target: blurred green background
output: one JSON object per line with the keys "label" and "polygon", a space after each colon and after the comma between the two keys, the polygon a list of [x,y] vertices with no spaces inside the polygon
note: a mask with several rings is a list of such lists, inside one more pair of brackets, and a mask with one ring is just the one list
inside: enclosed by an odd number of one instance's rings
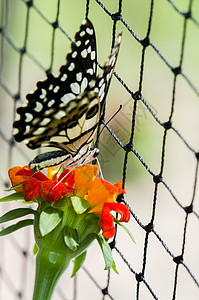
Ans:
{"label": "blurred green background", "polygon": [[[45,78],[45,70],[50,67],[51,59],[52,23],[56,19],[57,5],[57,0],[34,0],[34,6],[30,10],[27,39],[27,51],[22,62],[21,93],[23,103],[28,92],[34,90],[38,81]],[[189,205],[192,195],[196,162],[194,154],[171,129],[168,133],[166,145],[165,164],[163,175],[164,179],[183,205]],[[174,74],[152,47],[147,47],[146,52],[143,77],[143,97],[161,122],[168,121],[171,108],[173,83]],[[171,66],[175,67],[179,66],[183,32],[184,17],[175,10],[169,1],[163,0],[154,1],[154,6],[150,39]],[[195,151],[199,150],[199,101],[198,94],[181,75],[177,79],[173,122],[173,126],[180,132]],[[160,170],[162,143],[164,130],[151,115],[140,100],[137,109],[134,143],[134,147],[154,173],[158,174]],[[126,198],[135,213],[145,225],[149,222],[152,208],[154,188],[153,178],[146,170],[134,154],[130,152],[127,168]],[[36,151],[28,150],[23,143],[15,145],[11,150],[6,140],[11,139],[12,131],[12,124],[15,111],[14,101],[4,88],[0,88],[0,128],[3,136],[0,136],[1,166],[0,177],[3,184],[7,179],[7,168],[14,165],[25,165],[36,155]],[[65,63],[65,57],[70,48],[70,42],[65,33],[73,38],[85,16],[86,1],[81,0],[65,1],[60,2],[59,24],[63,30],[56,28],[55,35],[53,66],[53,73],[58,74],[60,66]],[[156,228],[176,256],[180,251],[181,247],[184,215],[166,189],[161,185],[159,189],[156,222]],[[115,70],[121,78],[134,93],[139,87],[142,46],[119,20],[117,24],[117,32],[122,31],[122,42],[118,59]],[[134,102],[130,95],[114,76],[107,98],[106,118],[107,122],[122,104],[123,107],[109,125],[124,145],[128,142],[130,137],[133,106]],[[150,250],[147,274],[161,299],[170,299],[175,265],[165,254],[160,246],[152,239]],[[22,49],[24,41],[27,9],[25,1],[9,1],[1,0],[1,27],[7,22],[6,29],[6,36],[15,43],[16,49]],[[100,139],[100,154],[99,158],[104,177],[109,181],[114,182],[122,179],[123,166],[125,153],[111,136],[105,128]],[[98,61],[101,65],[106,61],[111,49],[113,21],[104,11],[96,1],[90,1],[89,17],[93,24],[96,32]],[[199,90],[199,26],[189,19],[187,25],[182,71]],[[146,36],[150,11],[150,1],[142,0],[125,0],[122,7],[122,17],[141,40]],[[1,80],[13,95],[18,94],[19,80],[18,72],[20,59],[19,52],[13,49],[6,39],[1,40]],[[122,239],[122,249],[136,270],[140,271],[142,262],[144,233],[133,219],[130,228],[137,242],[135,247]],[[198,223],[191,217],[187,246],[186,258],[193,273],[199,278],[198,265],[193,262],[198,259],[199,248]],[[121,276],[115,278],[113,290],[117,291],[115,299],[134,299],[128,294],[128,288],[132,289],[132,282],[128,281],[125,267],[119,263]],[[177,300],[195,299],[199,296],[198,291],[188,275],[182,272]],[[112,14],[118,11],[118,0],[104,0],[103,3]],[[176,0],[175,5],[182,11],[187,11],[190,0]],[[199,23],[199,2],[195,0],[192,7],[192,15]],[[197,191],[195,209],[199,212],[198,195]],[[9,13],[5,21],[5,12],[6,2]],[[145,290],[142,299],[150,299]],[[120,280],[125,287],[119,291]],[[157,277],[161,270],[165,275]],[[18,101],[17,106],[22,104]],[[124,298],[124,289],[126,293]]]}

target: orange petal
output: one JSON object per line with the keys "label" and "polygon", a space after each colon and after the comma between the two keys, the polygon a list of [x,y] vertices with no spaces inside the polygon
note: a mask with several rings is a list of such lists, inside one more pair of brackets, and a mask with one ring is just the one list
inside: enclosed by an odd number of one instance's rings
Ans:
{"label": "orange petal", "polygon": [[47,170],[47,176],[49,179],[56,180],[57,179],[57,175],[56,177],[58,170],[59,172],[59,166],[51,166],[53,167],[48,167]]}
{"label": "orange petal", "polygon": [[109,182],[97,177],[93,182],[90,187],[88,192],[88,196],[87,200],[91,206],[92,208],[92,210],[90,212],[100,213],[101,212],[104,205],[104,202],[113,202],[115,201],[118,194],[118,188],[113,185],[110,183]]}
{"label": "orange petal", "polygon": [[[16,167],[10,168],[8,171],[8,173],[12,186],[16,186],[21,184],[23,181],[27,179],[27,176],[21,175],[23,176],[17,175],[15,174],[17,173],[22,169],[24,168],[17,166]],[[23,191],[23,188],[19,189],[15,190],[17,191]]]}
{"label": "orange petal", "polygon": [[98,166],[96,165],[84,165],[80,167],[78,167],[75,171],[75,186],[76,190],[75,194],[80,197],[84,197],[87,193],[93,181],[96,177],[98,173]]}

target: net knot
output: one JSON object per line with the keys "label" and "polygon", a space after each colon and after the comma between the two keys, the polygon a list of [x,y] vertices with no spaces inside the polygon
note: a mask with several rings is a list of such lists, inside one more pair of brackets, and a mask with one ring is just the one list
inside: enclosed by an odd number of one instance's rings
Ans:
{"label": "net knot", "polygon": [[6,189],[10,188],[10,183],[6,181],[5,183],[4,181],[4,186]]}
{"label": "net knot", "polygon": [[152,231],[154,227],[153,223],[149,222],[151,223],[149,223],[145,226],[144,227],[145,231],[149,233],[150,232]]}
{"label": "net knot", "polygon": [[26,52],[26,48],[24,47],[20,49],[21,56],[22,54],[23,56]]}
{"label": "net knot", "polygon": [[11,147],[15,145],[15,141],[13,137],[12,137],[9,142],[9,143]]}
{"label": "net knot", "polygon": [[143,281],[143,277],[142,273],[136,273],[135,275],[136,279],[138,282],[142,282]]}
{"label": "net knot", "polygon": [[158,184],[158,183],[162,182],[162,177],[159,173],[158,175],[154,175],[153,178],[154,183]]}
{"label": "net knot", "polygon": [[111,250],[115,248],[115,239],[109,243],[109,247],[110,245]]}
{"label": "net knot", "polygon": [[171,129],[172,125],[172,123],[170,119],[169,121],[168,121],[164,123],[163,122],[163,127],[167,130]]}
{"label": "net knot", "polygon": [[31,0],[26,2],[25,2],[28,7],[31,8],[29,7],[33,6],[33,1]]}
{"label": "net knot", "polygon": [[20,100],[20,94],[18,92],[14,97],[15,102],[16,101]]}
{"label": "net knot", "polygon": [[127,143],[129,144],[124,145],[124,149],[126,152],[130,152],[133,151],[133,145],[131,143]]}
{"label": "net knot", "polygon": [[184,209],[187,214],[189,214],[193,212],[193,205],[192,204],[188,206],[185,206]]}
{"label": "net knot", "polygon": [[195,155],[198,161],[199,159],[199,152],[198,152],[196,153],[195,154]]}
{"label": "net knot", "polygon": [[102,290],[103,295],[107,295],[108,293],[108,288],[107,287],[103,289]]}
{"label": "net knot", "polygon": [[24,257],[27,257],[28,256],[28,252],[24,250],[23,252],[22,252]]}
{"label": "net knot", "polygon": [[186,19],[193,17],[192,16],[192,11],[187,11],[189,12],[184,12],[183,14]]}
{"label": "net knot", "polygon": [[147,36],[145,38],[140,41],[143,47],[145,48],[149,46],[150,44],[150,38],[151,37]]}
{"label": "net knot", "polygon": [[176,264],[179,264],[183,262],[183,258],[182,255],[181,255],[174,257],[173,260]]}
{"label": "net knot", "polygon": [[52,25],[55,30],[58,26],[59,25],[57,20],[54,22],[50,24]]}
{"label": "net knot", "polygon": [[112,20],[117,21],[119,21],[120,20],[122,16],[121,13],[117,12],[111,15]]}
{"label": "net knot", "polygon": [[23,295],[21,291],[20,290],[17,294],[17,296],[20,300],[21,299]]}
{"label": "net knot", "polygon": [[119,194],[117,197],[117,200],[115,200],[119,203],[125,202],[124,201],[124,195],[123,194]]}
{"label": "net knot", "polygon": [[179,66],[175,68],[172,68],[172,72],[176,75],[179,75],[181,72],[181,67]]}
{"label": "net knot", "polygon": [[133,99],[137,101],[142,99],[142,93],[140,91],[136,91],[133,95],[133,97],[132,95]]}

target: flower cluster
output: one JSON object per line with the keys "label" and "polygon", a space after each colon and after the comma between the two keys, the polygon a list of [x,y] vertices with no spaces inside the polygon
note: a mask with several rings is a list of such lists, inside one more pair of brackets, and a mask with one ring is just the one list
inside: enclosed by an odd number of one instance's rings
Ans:
{"label": "flower cluster", "polygon": [[[88,248],[94,240],[97,240],[102,252],[104,258],[106,271],[111,268],[117,273],[117,269],[113,260],[111,249],[107,241],[108,239],[113,237],[115,233],[115,223],[119,224],[129,235],[132,240],[133,238],[128,230],[121,222],[128,222],[130,218],[130,210],[123,204],[116,202],[117,196],[126,191],[122,188],[122,182],[116,182],[114,185],[98,177],[98,166],[94,165],[84,165],[72,170],[65,169],[59,176],[58,168],[47,168],[47,176],[40,172],[35,172],[27,166],[23,167],[13,167],[8,171],[12,186],[11,190],[15,190],[15,192],[1,199],[0,202],[22,200],[26,203],[34,202],[38,204],[36,210],[28,207],[17,208],[9,211],[0,217],[0,223],[2,223],[30,215],[34,218],[26,218],[0,231],[0,236],[6,235],[26,226],[33,225],[34,229],[35,245],[33,251],[36,256],[36,267],[35,282],[33,300],[51,299],[53,291],[60,277],[67,268],[71,260],[74,259],[74,264],[72,276],[79,270],[84,262]],[[113,217],[112,211],[121,215],[119,220]]]}
{"label": "flower cluster", "polygon": [[[85,199],[89,205],[88,213],[94,213],[100,216],[99,225],[102,230],[102,235],[109,240],[115,233],[114,220],[111,211],[115,211],[121,215],[119,222],[128,222],[130,218],[130,213],[128,208],[123,204],[115,202],[118,195],[126,192],[122,187],[122,182],[117,182],[113,185],[107,181],[97,177],[98,173],[98,166],[94,165],[83,165],[71,171],[66,168],[58,177],[53,168],[48,168],[48,177],[41,172],[36,173],[27,166],[23,167],[14,167],[9,170],[9,177],[13,187],[17,187],[16,191],[23,191],[25,201],[27,202],[35,200],[39,201],[43,200],[55,203],[59,201],[64,196],[68,197],[75,196]],[[18,185],[22,185],[19,189]]]}

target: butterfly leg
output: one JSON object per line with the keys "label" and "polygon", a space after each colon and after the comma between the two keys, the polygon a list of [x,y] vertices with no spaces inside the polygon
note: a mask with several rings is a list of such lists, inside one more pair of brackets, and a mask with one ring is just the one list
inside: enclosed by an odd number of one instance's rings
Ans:
{"label": "butterfly leg", "polygon": [[94,159],[96,159],[98,167],[99,167],[99,178],[100,178],[104,179],[102,171],[100,164],[100,163],[97,157]]}

